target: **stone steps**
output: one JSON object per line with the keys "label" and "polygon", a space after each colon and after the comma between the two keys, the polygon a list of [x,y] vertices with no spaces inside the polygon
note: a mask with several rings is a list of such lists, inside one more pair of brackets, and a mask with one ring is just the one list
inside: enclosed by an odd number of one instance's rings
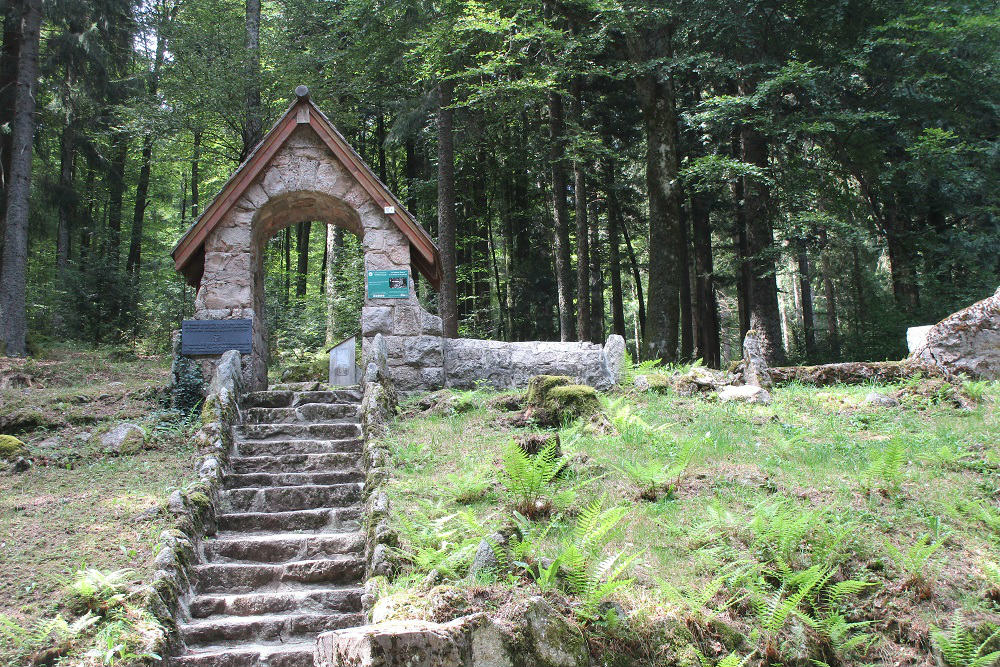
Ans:
{"label": "stone steps", "polygon": [[266,472],[276,473],[291,472],[325,472],[349,469],[357,469],[360,456],[352,453],[342,452],[328,453],[287,454],[263,456],[235,456],[230,459],[230,463],[233,473],[242,474]]}
{"label": "stone steps", "polygon": [[277,641],[293,639],[297,637],[310,636],[314,638],[320,632],[354,626],[364,623],[363,613],[349,613],[287,614],[276,614],[256,616],[217,616],[205,619],[199,619],[180,626],[180,635],[187,646],[210,644],[214,642]]}
{"label": "stone steps", "polygon": [[219,510],[228,513],[264,512],[281,512],[322,508],[343,507],[360,502],[363,484],[358,483],[347,483],[343,484],[237,488],[221,491],[219,495]]}
{"label": "stone steps", "polygon": [[327,612],[340,613],[355,613],[361,611],[361,599],[364,589],[358,586],[291,590],[272,593],[231,594],[209,594],[196,596],[189,604],[189,614],[196,619],[209,617],[213,615],[244,616],[275,614],[287,611],[295,611],[315,613]]}
{"label": "stone steps", "polygon": [[275,390],[251,392],[244,397],[243,408],[281,408],[294,407],[310,403],[352,403],[360,405],[362,394],[360,389],[347,388],[334,390],[308,391]]}
{"label": "stone steps", "polygon": [[364,548],[365,536],[359,531],[316,534],[286,533],[273,533],[264,535],[224,534],[217,539],[204,541],[202,545],[202,557],[209,562],[238,561],[279,563],[361,552]]}
{"label": "stone steps", "polygon": [[361,516],[361,508],[353,506],[341,508],[327,508],[281,512],[255,512],[222,514],[217,517],[218,530],[241,532],[279,531],[283,532],[296,531],[320,531],[335,530],[340,531],[357,530]]}
{"label": "stone steps", "polygon": [[215,645],[196,649],[184,655],[172,658],[170,662],[170,667],[313,667],[314,639],[291,642],[263,644],[259,643],[250,644],[241,642],[234,645],[225,646]]}
{"label": "stone steps", "polygon": [[356,419],[348,422],[281,424],[266,423],[262,424],[244,424],[240,429],[244,440],[271,440],[294,439],[311,440],[322,439],[326,440],[355,439],[362,437],[360,424]]}
{"label": "stone steps", "polygon": [[268,407],[250,408],[244,411],[244,419],[246,423],[303,423],[348,420],[356,421],[359,415],[360,406],[355,403],[309,403],[296,407]]}
{"label": "stone steps", "polygon": [[235,474],[227,475],[224,481],[224,488],[239,488],[255,486],[277,486],[326,485],[364,481],[365,476],[362,470],[356,468],[325,472],[301,472],[257,473]]}
{"label": "stone steps", "polygon": [[357,456],[362,451],[362,441],[358,438],[349,438],[332,440],[298,439],[240,440],[236,442],[235,455],[248,457],[261,456],[278,456],[298,454],[347,453]]}
{"label": "stone steps", "polygon": [[219,496],[216,538],[203,540],[199,547],[199,562],[192,568],[192,590],[177,627],[186,651],[167,662],[173,667],[312,667],[316,634],[365,623],[362,607],[365,535],[361,528],[364,476],[360,463],[363,448],[359,418],[361,394],[357,389],[315,390],[315,384],[306,384],[303,391],[286,389],[249,393],[243,401],[245,423],[238,427],[236,441]]}

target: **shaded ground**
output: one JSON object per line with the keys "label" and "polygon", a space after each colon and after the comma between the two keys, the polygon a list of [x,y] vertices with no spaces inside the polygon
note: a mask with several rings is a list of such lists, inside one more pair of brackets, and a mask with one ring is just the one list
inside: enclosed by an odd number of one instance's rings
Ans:
{"label": "shaded ground", "polygon": [[[961,410],[940,390],[918,381],[888,386],[781,387],[775,390],[772,405],[723,404],[701,397],[635,392],[604,399],[610,424],[603,434],[576,423],[559,430],[570,471],[545,489],[556,510],[530,523],[512,518],[513,496],[500,481],[504,450],[513,435],[533,429],[508,430],[489,393],[462,393],[460,403],[474,408],[453,416],[424,413],[399,420],[386,438],[399,466],[388,486],[401,539],[402,574],[389,591],[427,590],[434,584],[571,590],[573,586],[548,583],[530,564],[564,556],[580,511],[595,500],[626,513],[602,553],[635,555],[627,574],[635,581],[607,597],[625,612],[620,623],[584,618],[593,645],[604,648],[607,659],[662,664],[697,660],[702,652],[710,665],[732,652],[754,663],[814,664],[935,664],[933,628],[952,628],[957,619],[982,641],[999,620],[1000,445],[1000,384],[977,383],[967,389],[980,400],[972,410]],[[481,538],[506,525],[532,531],[531,546],[511,574],[473,582],[465,575]],[[876,407],[863,402],[871,390],[902,395],[899,407]],[[831,601],[831,586],[852,579],[857,590]],[[828,577],[794,603],[811,571]]]}
{"label": "shaded ground", "polygon": [[[194,452],[186,435],[192,426],[160,404],[169,373],[168,361],[161,358],[138,358],[110,347],[96,351],[60,349],[49,352],[42,360],[0,360],[0,432],[24,440],[34,464],[26,473],[11,474],[6,463],[0,462],[0,615],[27,629],[60,611],[71,618],[64,605],[67,587],[80,569],[93,568],[108,571],[127,569],[124,582],[140,582],[147,576],[153,547],[168,520],[161,508],[170,491],[193,478]],[[120,421],[136,422],[149,434],[140,452],[127,456],[106,452],[98,437]],[[0,664],[19,664],[13,657],[20,649],[0,636]]]}

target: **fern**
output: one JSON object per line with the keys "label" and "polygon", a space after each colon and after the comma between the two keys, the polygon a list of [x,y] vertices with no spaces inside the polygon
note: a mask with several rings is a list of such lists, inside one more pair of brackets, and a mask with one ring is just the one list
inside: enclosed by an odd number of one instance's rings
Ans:
{"label": "fern", "polygon": [[988,667],[996,664],[1000,659],[1000,651],[995,651],[984,653],[990,643],[1000,636],[1000,628],[996,628],[982,643],[976,644],[973,634],[965,625],[959,612],[956,612],[953,621],[951,631],[947,632],[933,627],[931,633],[932,643],[940,652],[946,664],[950,667]]}
{"label": "fern", "polygon": [[939,550],[948,536],[943,537],[934,542],[930,542],[930,534],[925,534],[916,542],[903,551],[891,543],[887,543],[887,549],[898,567],[907,577],[906,583],[913,586],[925,587],[928,581],[928,569],[931,557]]}
{"label": "fern", "polygon": [[32,626],[26,627],[20,625],[11,617],[0,614],[0,638],[10,645],[19,656],[23,657],[37,650],[74,639],[81,635],[84,631],[100,621],[101,617],[89,612],[70,623],[60,614],[48,619],[39,619]]}
{"label": "fern", "polygon": [[545,497],[548,486],[557,475],[565,462],[564,458],[556,455],[554,442],[549,444],[534,457],[528,454],[512,439],[502,454],[503,468],[500,474],[501,483],[512,497],[516,511],[527,517],[535,517],[547,514],[552,509],[552,500]]}
{"label": "fern", "polygon": [[895,438],[888,441],[880,454],[871,461],[867,474],[869,480],[881,482],[879,489],[885,492],[898,493],[901,487],[903,467],[906,461],[906,451],[901,439]]}

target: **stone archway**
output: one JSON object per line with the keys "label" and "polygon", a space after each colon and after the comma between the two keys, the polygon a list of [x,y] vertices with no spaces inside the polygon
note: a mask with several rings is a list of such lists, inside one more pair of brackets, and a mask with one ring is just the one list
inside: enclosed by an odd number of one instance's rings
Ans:
{"label": "stone archway", "polygon": [[[436,287],[440,279],[438,251],[429,236],[372,172],[304,93],[293,103],[191,228],[186,232],[173,251],[176,266],[197,289],[194,318],[199,320],[248,319],[252,321],[252,348],[249,363],[244,364],[246,386],[257,390],[267,385],[267,335],[263,312],[263,257],[266,241],[283,228],[310,219],[340,226],[356,234],[362,243],[366,276],[373,271],[405,271],[412,286],[412,272],[416,268]],[[393,340],[395,349],[406,347],[401,338],[426,336],[436,341],[440,356],[440,319],[423,310],[412,287],[403,298],[365,298],[361,326],[362,335],[366,341],[379,332]],[[400,372],[402,384],[418,388],[443,381],[418,374],[407,378]],[[219,355],[199,356],[206,377],[211,377]],[[429,361],[436,367],[442,367],[441,359]]]}

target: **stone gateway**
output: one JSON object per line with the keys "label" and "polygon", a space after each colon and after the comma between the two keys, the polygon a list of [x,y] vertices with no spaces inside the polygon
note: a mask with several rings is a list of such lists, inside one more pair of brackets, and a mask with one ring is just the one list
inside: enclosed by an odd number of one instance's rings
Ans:
{"label": "stone gateway", "polygon": [[[369,168],[300,86],[295,100],[171,251],[177,269],[196,290],[194,320],[249,320],[253,344],[243,369],[246,388],[258,391],[267,388],[268,340],[264,310],[264,258],[267,241],[285,227],[310,220],[341,226],[360,237],[367,286],[361,319],[363,346],[366,350],[377,333],[384,337],[388,352],[388,375],[397,388],[404,391],[473,386],[482,380],[498,388],[522,387],[532,375],[543,373],[570,375],[578,381],[603,388],[617,382],[624,354],[624,341],[615,336],[604,346],[587,343],[515,343],[443,339],[441,319],[423,309],[413,288],[413,271],[419,271],[436,290],[441,280],[440,253],[430,236]],[[206,381],[211,378],[221,353],[192,354],[201,364]]]}

